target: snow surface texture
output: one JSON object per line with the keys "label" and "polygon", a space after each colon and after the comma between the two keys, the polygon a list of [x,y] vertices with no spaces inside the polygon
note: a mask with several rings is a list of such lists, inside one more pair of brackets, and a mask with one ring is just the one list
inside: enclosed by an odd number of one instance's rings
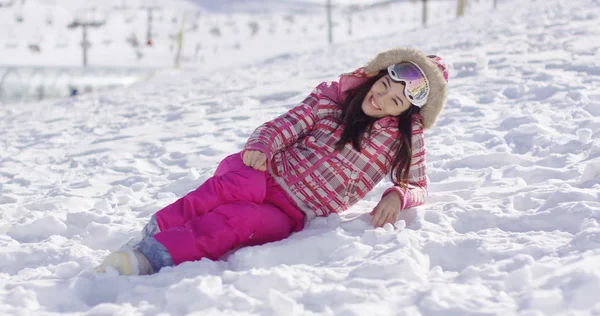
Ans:
{"label": "snow surface texture", "polygon": [[[524,2],[517,7],[500,7],[497,11],[378,38],[307,52],[283,55],[242,68],[165,73],[130,89],[41,103],[10,105],[0,108],[0,315],[42,315],[64,313],[92,315],[221,314],[298,315],[523,315],[600,314],[600,121],[600,2],[588,0]],[[136,234],[153,213],[191,190],[212,174],[221,158],[240,149],[255,127],[296,105],[317,84],[365,63],[381,50],[407,44],[446,57],[452,66],[449,101],[436,128],[426,133],[431,194],[426,205],[402,212],[406,229],[371,228],[368,214],[390,183],[387,179],[347,213],[314,220],[305,230],[279,242],[238,250],[223,261],[189,262],[151,276],[135,277],[90,274],[85,271],[100,262],[103,257]]]}

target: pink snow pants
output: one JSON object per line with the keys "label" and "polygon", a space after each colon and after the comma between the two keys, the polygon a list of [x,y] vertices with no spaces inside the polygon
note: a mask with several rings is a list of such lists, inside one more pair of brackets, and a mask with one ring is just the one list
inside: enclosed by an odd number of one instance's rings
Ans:
{"label": "pink snow pants", "polygon": [[153,237],[166,248],[175,264],[207,258],[217,260],[228,252],[241,246],[258,245],[287,238],[292,232],[302,230],[304,223],[304,214],[267,172],[258,171],[250,167],[244,166],[240,152],[225,158],[219,165],[214,175],[193,191],[156,213],[156,219],[160,232]]}

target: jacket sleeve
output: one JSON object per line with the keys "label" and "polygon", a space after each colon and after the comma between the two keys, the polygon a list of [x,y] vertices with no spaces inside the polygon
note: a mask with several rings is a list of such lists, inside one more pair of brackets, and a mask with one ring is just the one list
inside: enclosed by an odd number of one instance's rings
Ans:
{"label": "jacket sleeve", "polygon": [[242,155],[247,150],[256,150],[264,153],[267,157],[267,162],[269,166],[273,155],[289,146],[306,134],[313,128],[317,119],[316,114],[318,105],[321,99],[332,93],[328,90],[337,89],[337,82],[324,82],[319,85],[297,106],[280,116],[259,126],[251,135],[245,145]]}
{"label": "jacket sleeve", "polygon": [[382,196],[382,197],[393,191],[397,192],[401,198],[401,210],[407,209],[421,205],[425,203],[428,193],[427,189],[428,185],[428,179],[426,173],[426,148],[424,142],[423,128],[413,128],[412,143],[412,156],[411,165],[409,169],[408,187],[404,188],[399,186],[393,186],[386,190]]}

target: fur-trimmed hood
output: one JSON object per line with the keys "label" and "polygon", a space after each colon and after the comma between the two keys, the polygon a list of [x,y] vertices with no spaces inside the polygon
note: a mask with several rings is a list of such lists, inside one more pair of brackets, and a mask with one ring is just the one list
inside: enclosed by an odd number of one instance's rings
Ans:
{"label": "fur-trimmed hood", "polygon": [[420,114],[423,118],[423,125],[425,129],[429,129],[434,126],[447,100],[447,90],[448,70],[443,60],[437,56],[428,56],[413,48],[396,48],[380,53],[363,67],[349,74],[342,75],[340,79],[340,96],[345,96],[348,91],[357,86],[366,80],[366,78],[374,76],[382,70],[387,69],[388,66],[405,61],[409,61],[418,65],[423,71],[428,80],[431,89],[428,98],[428,102],[420,109]]}

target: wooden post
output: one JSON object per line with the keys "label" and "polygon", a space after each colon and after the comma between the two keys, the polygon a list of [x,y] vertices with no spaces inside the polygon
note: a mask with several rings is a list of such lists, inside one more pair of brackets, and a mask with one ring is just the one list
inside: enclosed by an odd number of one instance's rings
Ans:
{"label": "wooden post", "polygon": [[180,67],[181,54],[182,50],[183,38],[184,29],[185,21],[185,14],[182,19],[182,22],[180,32],[179,32],[177,37],[178,45],[178,50],[176,55],[174,67],[175,69],[179,69]]}
{"label": "wooden post", "polygon": [[329,44],[331,44],[333,40],[332,37],[332,5],[331,0],[327,0],[327,4],[326,5],[327,9],[327,13],[328,33],[328,40]]}
{"label": "wooden post", "polygon": [[352,36],[352,12],[349,12],[348,15],[348,35],[351,36]]}
{"label": "wooden post", "polygon": [[427,7],[427,0],[422,0],[422,20],[423,26],[426,26],[427,24],[427,14],[428,16]]}
{"label": "wooden post", "polygon": [[462,17],[464,15],[464,11],[466,3],[466,0],[458,0],[457,11],[457,17]]}
{"label": "wooden post", "polygon": [[87,67],[87,51],[88,47],[87,34],[87,24],[83,24],[82,27],[83,34],[82,35],[82,41],[81,46],[82,44],[83,58],[83,67]]}

